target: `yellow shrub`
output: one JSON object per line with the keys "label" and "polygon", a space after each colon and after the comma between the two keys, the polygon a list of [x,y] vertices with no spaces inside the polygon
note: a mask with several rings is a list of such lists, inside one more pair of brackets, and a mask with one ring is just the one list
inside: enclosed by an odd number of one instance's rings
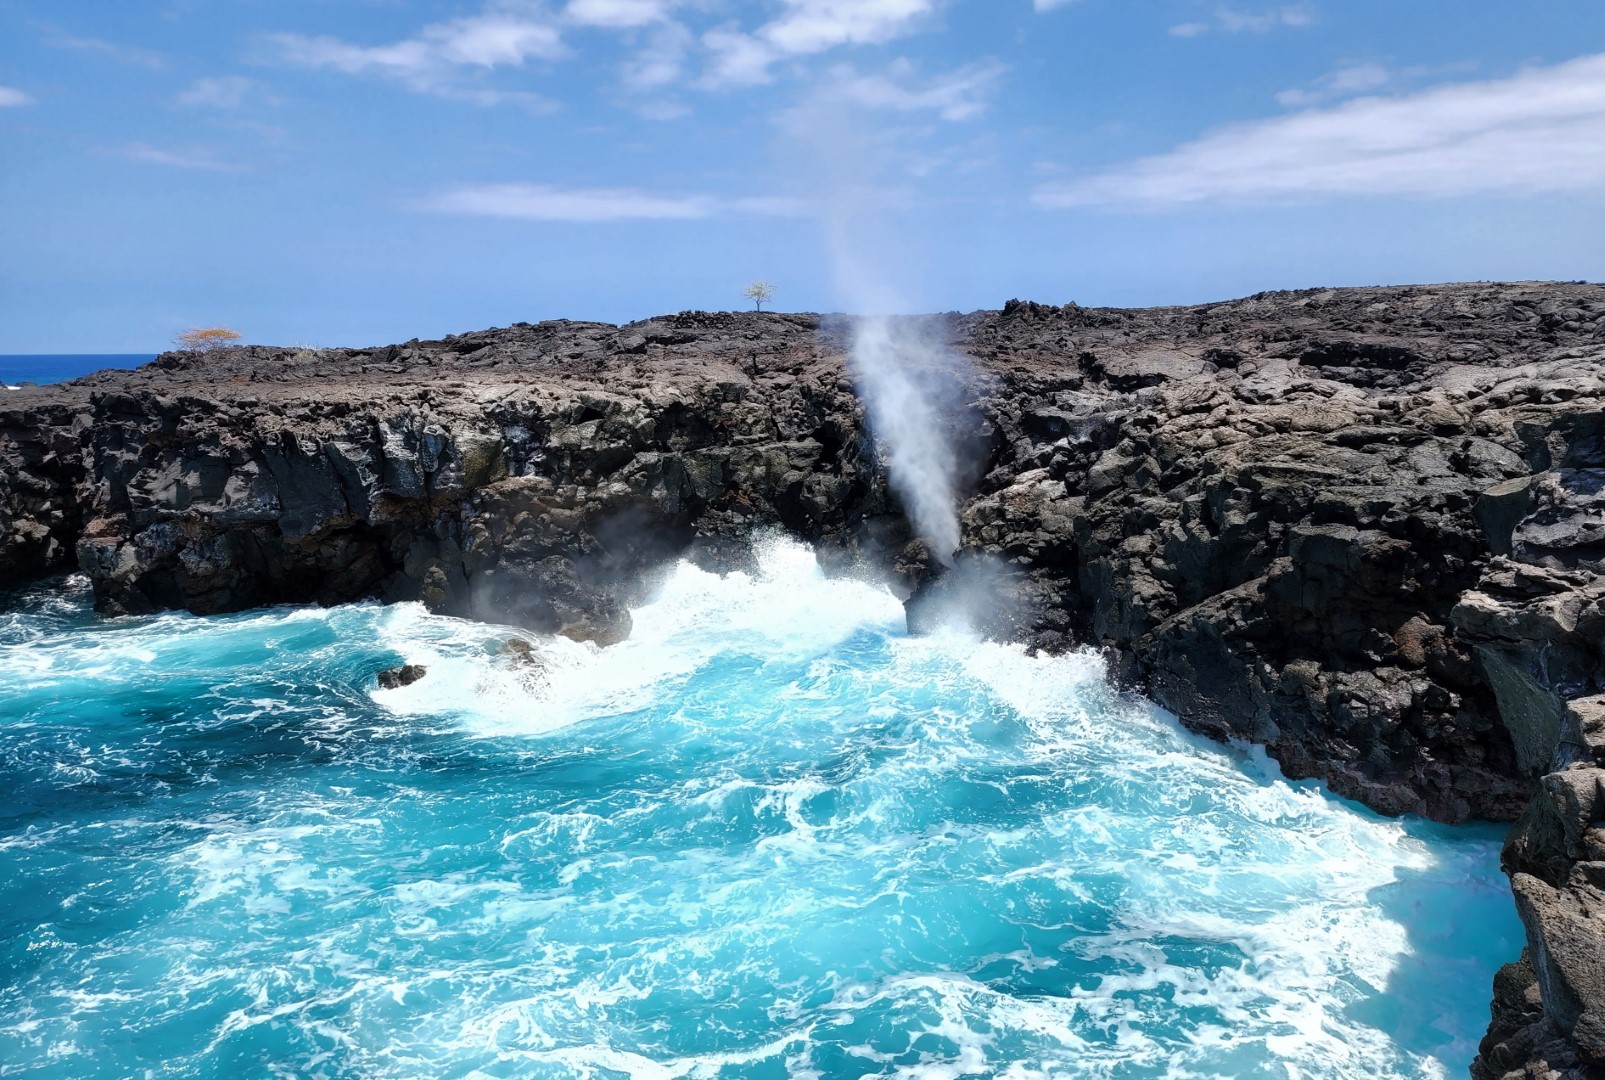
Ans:
{"label": "yellow shrub", "polygon": [[205,352],[236,343],[241,339],[242,335],[238,332],[229,328],[220,326],[205,328],[192,328],[177,335],[174,342],[179,349]]}

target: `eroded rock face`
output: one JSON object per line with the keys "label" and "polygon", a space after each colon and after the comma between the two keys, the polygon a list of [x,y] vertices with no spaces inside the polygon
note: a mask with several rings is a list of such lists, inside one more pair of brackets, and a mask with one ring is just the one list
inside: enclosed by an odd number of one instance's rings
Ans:
{"label": "eroded rock face", "polygon": [[686,554],[713,568],[741,565],[753,530],[777,526],[817,544],[829,566],[869,559],[892,569],[918,622],[963,592],[1006,597],[979,616],[999,631],[1042,649],[1101,646],[1117,672],[1206,733],[1262,742],[1291,777],[1314,776],[1384,812],[1512,820],[1533,799],[1507,853],[1529,937],[1529,957],[1502,973],[1481,1076],[1548,1075],[1595,1068],[1605,1037],[1596,967],[1601,915],[1589,771],[1605,767],[1593,748],[1605,721],[1605,286],[1529,284],[1303,291],[1198,307],[1128,311],[1015,303],[935,327],[973,361],[948,423],[972,457],[958,578],[910,536],[850,382],[843,328],[812,316],[687,313],[628,326],[551,322],[367,350],[231,349],[0,398],[0,586],[77,565],[90,575],[105,611],[227,611],[264,603],[381,597],[608,643],[629,633],[628,610],[665,563]]}
{"label": "eroded rock face", "polygon": [[[1024,632],[1042,647],[1093,640],[1121,657],[1123,672],[1200,731],[1263,742],[1291,776],[1314,776],[1386,813],[1417,812],[1445,820],[1513,817],[1550,761],[1559,704],[1597,686],[1596,630],[1580,593],[1599,577],[1595,492],[1605,350],[1605,290],[1593,286],[1459,287],[1280,294],[1211,307],[1151,312],[1092,312],[1017,305],[977,335],[996,350],[1050,335],[1079,360],[1056,371],[1015,361],[1016,397],[994,411],[1010,454],[966,512],[967,540],[1000,551],[1017,566],[1034,607]],[[1523,647],[1542,623],[1547,654]],[[1536,590],[1556,597],[1557,612],[1527,597]]]}
{"label": "eroded rock face", "polygon": [[1543,778],[1529,806],[1507,839],[1503,858],[1529,942],[1520,960],[1503,968],[1495,981],[1491,1025],[1472,1071],[1477,1080],[1516,1080],[1536,1076],[1588,1080],[1605,1075],[1605,787],[1605,695],[1569,703],[1562,722],[1567,746],[1561,757],[1584,755]]}
{"label": "eroded rock face", "polygon": [[293,352],[249,347],[203,357],[170,354],[140,373],[99,376],[68,387],[23,391],[0,401],[0,449],[9,465],[0,492],[0,537],[9,531],[0,576],[18,580],[75,563],[91,576],[104,611],[130,614],[175,606],[207,614],[287,601],[333,603],[369,596],[423,600],[436,610],[609,643],[629,634],[628,608],[656,567],[689,551],[713,562],[733,557],[754,524],[775,525],[852,550],[865,515],[883,516],[888,544],[905,541],[857,423],[857,406],[837,361],[826,358],[814,317],[696,316],[619,328],[580,324],[545,324],[370,351]]}

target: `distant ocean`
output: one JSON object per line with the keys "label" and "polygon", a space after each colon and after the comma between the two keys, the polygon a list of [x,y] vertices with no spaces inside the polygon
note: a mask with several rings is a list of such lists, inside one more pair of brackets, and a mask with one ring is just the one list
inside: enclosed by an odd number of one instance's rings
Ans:
{"label": "distant ocean", "polygon": [[41,384],[62,382],[105,369],[131,369],[152,361],[156,354],[140,353],[136,354],[0,354],[0,385],[13,386],[26,382]]}

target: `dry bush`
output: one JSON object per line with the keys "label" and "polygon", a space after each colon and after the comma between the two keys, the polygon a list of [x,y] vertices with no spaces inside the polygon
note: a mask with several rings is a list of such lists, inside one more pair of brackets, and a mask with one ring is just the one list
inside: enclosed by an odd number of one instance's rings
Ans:
{"label": "dry bush", "polygon": [[174,343],[181,350],[200,352],[207,352],[239,342],[242,337],[240,333],[230,328],[218,326],[205,328],[194,327],[177,335]]}

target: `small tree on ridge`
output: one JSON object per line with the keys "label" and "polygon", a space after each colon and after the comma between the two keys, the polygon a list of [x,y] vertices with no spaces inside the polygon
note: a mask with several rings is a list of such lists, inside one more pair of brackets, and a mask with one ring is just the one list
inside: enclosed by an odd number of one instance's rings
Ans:
{"label": "small tree on ridge", "polygon": [[774,294],[774,287],[766,282],[759,280],[751,283],[744,289],[743,295],[755,302],[755,310],[761,311],[763,303],[771,300]]}
{"label": "small tree on ridge", "polygon": [[238,331],[225,327],[218,326],[205,328],[193,327],[175,336],[174,343],[179,349],[187,351],[208,352],[238,342],[242,336]]}

